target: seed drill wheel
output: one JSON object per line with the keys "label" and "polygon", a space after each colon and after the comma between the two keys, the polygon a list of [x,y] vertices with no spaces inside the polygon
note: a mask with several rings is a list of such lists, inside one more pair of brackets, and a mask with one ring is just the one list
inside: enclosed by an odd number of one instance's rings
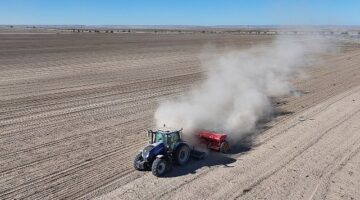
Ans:
{"label": "seed drill wheel", "polygon": [[159,177],[163,176],[166,172],[167,168],[167,161],[166,163],[165,159],[161,158],[156,158],[153,163],[152,166],[152,171],[153,175]]}
{"label": "seed drill wheel", "polygon": [[230,150],[230,146],[228,142],[226,141],[225,141],[221,143],[220,148],[220,152],[225,153],[225,154],[229,152]]}

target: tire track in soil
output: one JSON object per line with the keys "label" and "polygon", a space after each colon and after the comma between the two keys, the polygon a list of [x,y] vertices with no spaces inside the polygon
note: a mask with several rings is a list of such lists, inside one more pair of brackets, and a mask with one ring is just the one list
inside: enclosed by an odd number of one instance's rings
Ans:
{"label": "tire track in soil", "polygon": [[[333,130],[342,125],[357,114],[360,113],[360,110],[357,110],[357,111],[353,113],[348,117],[335,124],[335,125],[331,127],[324,132],[312,142],[306,145],[305,149],[303,149],[300,151],[294,156],[289,160],[282,164],[277,168],[276,169],[269,172],[264,176],[262,176],[255,182],[251,184],[248,188],[244,189],[242,193],[238,195],[235,196],[234,199],[239,199],[266,180],[268,179],[276,173],[287,166],[306,151],[310,148],[314,146],[316,144],[324,137]],[[312,198],[313,197],[309,198],[312,199]]]}

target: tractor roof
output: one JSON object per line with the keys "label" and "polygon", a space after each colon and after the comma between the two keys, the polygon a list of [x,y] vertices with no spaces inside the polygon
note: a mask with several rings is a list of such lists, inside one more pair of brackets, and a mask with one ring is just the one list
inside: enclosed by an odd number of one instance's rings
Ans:
{"label": "tractor roof", "polygon": [[177,129],[166,127],[161,127],[160,129],[159,127],[157,131],[165,133],[171,133],[180,131],[183,129]]}

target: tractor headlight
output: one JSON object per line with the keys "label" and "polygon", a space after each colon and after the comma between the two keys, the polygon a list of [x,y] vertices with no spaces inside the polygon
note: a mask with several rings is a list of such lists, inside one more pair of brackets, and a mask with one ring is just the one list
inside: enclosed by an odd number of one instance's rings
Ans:
{"label": "tractor headlight", "polygon": [[155,146],[149,145],[143,149],[142,154],[143,159],[145,160],[149,159],[150,155],[151,157],[151,152],[154,147]]}
{"label": "tractor headlight", "polygon": [[142,157],[145,159],[147,159],[149,155],[149,151],[143,151],[142,153]]}

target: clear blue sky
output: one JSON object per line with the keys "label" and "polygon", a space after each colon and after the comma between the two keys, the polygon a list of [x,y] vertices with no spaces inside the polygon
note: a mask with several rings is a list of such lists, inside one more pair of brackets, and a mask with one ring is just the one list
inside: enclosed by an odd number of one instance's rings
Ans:
{"label": "clear blue sky", "polygon": [[4,0],[3,0],[0,0],[0,24],[47,24],[52,25],[59,24],[63,25],[68,24],[99,25],[295,25],[299,24],[306,25],[360,25],[360,0],[246,0]]}

